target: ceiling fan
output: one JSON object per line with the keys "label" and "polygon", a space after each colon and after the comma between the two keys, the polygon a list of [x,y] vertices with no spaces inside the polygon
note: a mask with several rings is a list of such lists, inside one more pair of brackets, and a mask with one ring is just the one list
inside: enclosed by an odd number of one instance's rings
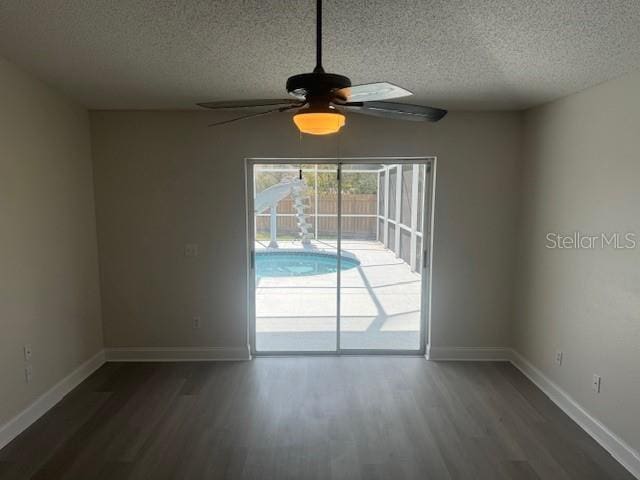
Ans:
{"label": "ceiling fan", "polygon": [[387,100],[413,95],[410,91],[387,82],[379,82],[352,86],[349,78],[342,75],[325,72],[322,65],[322,0],[316,0],[316,66],[312,73],[305,73],[292,76],[286,81],[286,89],[292,98],[284,99],[243,100],[197,103],[202,107],[217,110],[235,110],[262,107],[272,107],[264,111],[214,123],[209,126],[216,126],[273,113],[295,111],[294,122],[301,132],[316,135],[324,135],[338,132],[345,123],[345,113],[357,113],[401,120],[437,122],[447,114],[446,110],[426,106],[389,102]]}

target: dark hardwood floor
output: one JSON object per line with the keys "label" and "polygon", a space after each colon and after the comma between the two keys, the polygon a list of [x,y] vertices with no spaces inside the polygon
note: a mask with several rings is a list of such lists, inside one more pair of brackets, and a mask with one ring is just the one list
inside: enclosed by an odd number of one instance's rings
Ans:
{"label": "dark hardwood floor", "polygon": [[302,479],[595,479],[630,479],[634,478],[509,363],[436,363],[413,357],[302,357],[294,358],[263,358],[248,362],[218,363],[107,363],[17,439],[0,451],[0,478],[5,479]]}

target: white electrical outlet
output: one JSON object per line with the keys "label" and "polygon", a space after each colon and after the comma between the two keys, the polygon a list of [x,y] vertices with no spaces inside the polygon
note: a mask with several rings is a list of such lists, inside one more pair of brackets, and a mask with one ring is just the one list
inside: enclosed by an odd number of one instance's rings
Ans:
{"label": "white electrical outlet", "polygon": [[25,368],[24,373],[25,371],[25,379],[26,383],[31,383],[33,376],[33,370],[31,365],[27,365]]}
{"label": "white electrical outlet", "polygon": [[594,392],[599,393],[600,393],[601,389],[601,378],[599,375],[595,374],[593,376],[592,388]]}
{"label": "white electrical outlet", "polygon": [[562,365],[563,357],[563,352],[561,351],[557,351],[556,354],[555,359],[555,363],[558,365]]}
{"label": "white electrical outlet", "polygon": [[201,326],[201,318],[198,316],[194,316],[192,319],[192,325],[194,329],[199,329]]}
{"label": "white electrical outlet", "polygon": [[27,361],[31,359],[32,355],[32,349],[30,344],[26,344],[25,346],[24,344],[24,359]]}
{"label": "white electrical outlet", "polygon": [[196,244],[186,244],[185,246],[184,253],[186,257],[197,257],[198,255],[198,245]]}

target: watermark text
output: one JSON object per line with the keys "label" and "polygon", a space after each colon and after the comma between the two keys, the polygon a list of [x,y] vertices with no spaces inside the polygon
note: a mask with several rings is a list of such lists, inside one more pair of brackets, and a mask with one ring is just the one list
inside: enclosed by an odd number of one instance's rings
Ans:
{"label": "watermark text", "polygon": [[606,249],[625,250],[637,248],[640,244],[637,234],[632,232],[621,233],[617,232],[587,234],[580,232],[562,233],[550,232],[546,234],[545,247],[549,249]]}

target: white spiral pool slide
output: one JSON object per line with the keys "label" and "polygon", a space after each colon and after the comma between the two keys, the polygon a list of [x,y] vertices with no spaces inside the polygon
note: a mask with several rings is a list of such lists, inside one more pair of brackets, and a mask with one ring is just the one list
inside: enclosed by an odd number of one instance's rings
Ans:
{"label": "white spiral pool slide", "polygon": [[304,202],[304,193],[306,189],[306,181],[299,179],[286,179],[277,184],[267,188],[255,196],[254,203],[255,214],[258,214],[270,209],[272,214],[271,225],[271,247],[277,247],[276,238],[276,214],[277,204],[287,196],[291,195],[294,201],[294,206],[301,238],[303,244],[308,244],[312,234],[308,232],[311,224],[307,223],[304,210],[309,207]]}

